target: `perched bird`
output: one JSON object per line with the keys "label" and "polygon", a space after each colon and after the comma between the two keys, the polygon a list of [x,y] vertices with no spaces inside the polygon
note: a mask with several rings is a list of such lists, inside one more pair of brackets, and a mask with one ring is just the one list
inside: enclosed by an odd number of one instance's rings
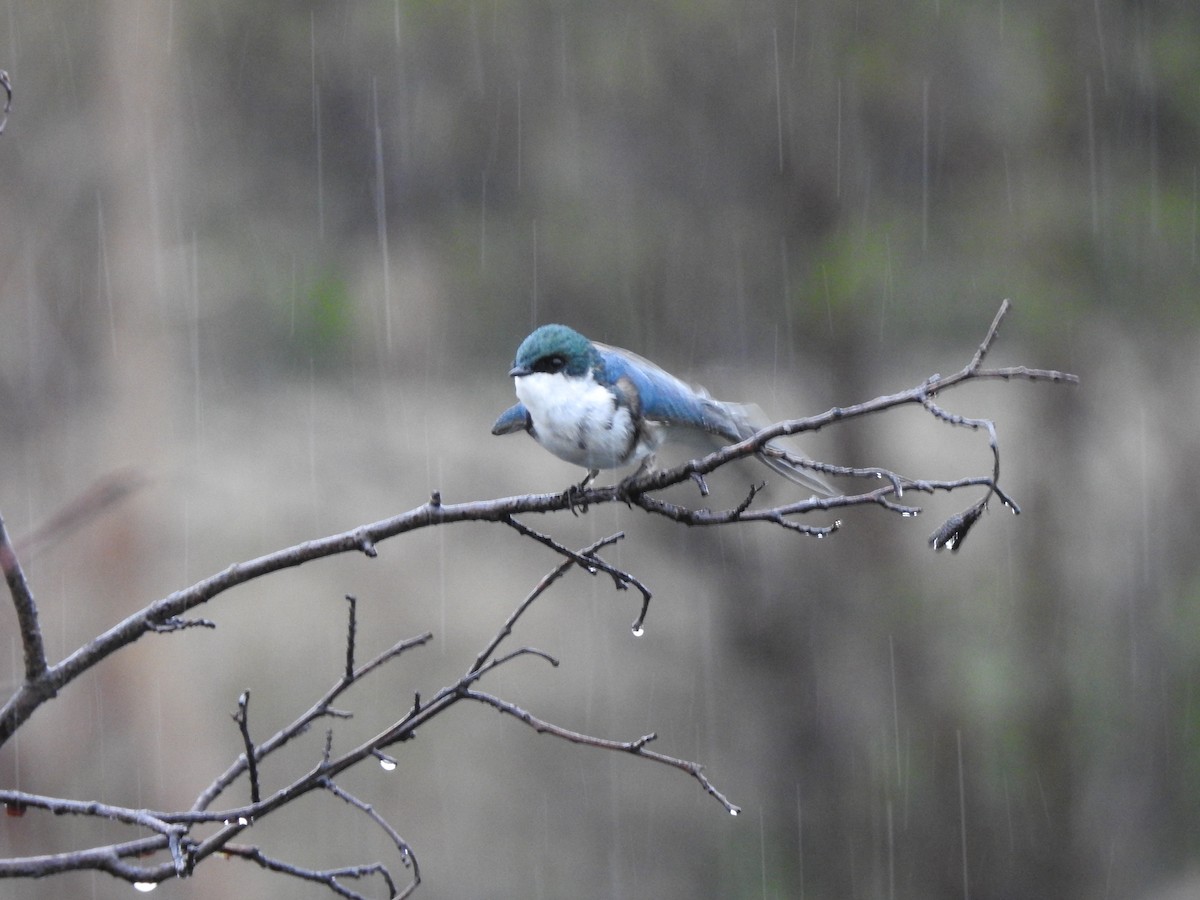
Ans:
{"label": "perched bird", "polygon": [[[712,399],[703,389],[691,387],[653,363],[629,351],[591,341],[566,325],[551,324],[538,327],[520,344],[510,371],[519,403],[502,412],[492,429],[495,436],[525,430],[543,447],[561,459],[589,470],[584,487],[601,471],[639,463],[639,473],[652,467],[656,450],[666,442],[705,447],[704,452],[751,437],[758,430],[750,419],[755,407]],[[767,466],[805,488],[824,496],[834,493],[823,481],[782,456],[781,449],[769,443],[756,455]]]}

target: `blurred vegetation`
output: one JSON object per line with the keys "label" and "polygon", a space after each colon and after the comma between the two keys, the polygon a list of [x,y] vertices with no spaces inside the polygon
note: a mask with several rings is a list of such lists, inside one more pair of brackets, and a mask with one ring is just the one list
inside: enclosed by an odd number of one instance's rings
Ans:
{"label": "blurred vegetation", "polygon": [[[933,557],[893,520],[866,517],[817,550],[760,532],[679,534],[645,525],[646,567],[676,562],[682,572],[637,571],[667,595],[697,580],[676,644],[576,652],[616,697],[643,695],[649,655],[673,660],[654,677],[658,714],[690,710],[678,728],[748,817],[733,828],[659,772],[649,813],[558,747],[531,777],[542,849],[453,817],[453,777],[440,773],[439,794],[398,826],[428,865],[422,896],[463,896],[494,882],[498,895],[651,896],[961,897],[1049,897],[1142,896],[1187,873],[1200,852],[1196,526],[1196,344],[1200,313],[1200,5],[1183,2],[619,2],[70,2],[13,5],[0,23],[0,66],[11,73],[17,99],[0,147],[0,511],[27,529],[98,474],[132,462],[168,472],[158,506],[126,524],[133,539],[95,551],[111,581],[78,624],[106,628],[123,604],[240,557],[419,502],[437,485],[488,493],[552,487],[571,476],[531,445],[488,443],[487,425],[512,396],[503,374],[517,343],[534,323],[557,320],[647,355],[733,399],[754,397],[779,416],[857,401],[965,363],[1003,296],[1016,303],[996,353],[1011,361],[1082,371],[1084,389],[989,392],[972,414],[999,409],[1006,470],[1026,516],[991,515],[958,558]],[[929,473],[980,452],[936,429],[910,442],[891,421],[826,437],[814,454]],[[439,544],[398,577],[441,587],[458,573]],[[502,548],[459,567],[530,580]],[[73,577],[51,566],[39,588],[71,605]],[[429,820],[444,824],[446,845],[408,831]],[[502,863],[455,867],[484,844]],[[147,547],[159,550],[157,569],[120,559]],[[587,809],[568,803],[582,780]]]}

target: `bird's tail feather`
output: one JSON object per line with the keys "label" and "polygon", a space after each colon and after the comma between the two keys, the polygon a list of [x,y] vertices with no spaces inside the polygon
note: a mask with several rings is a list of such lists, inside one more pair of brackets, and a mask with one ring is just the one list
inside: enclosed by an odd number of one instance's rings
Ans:
{"label": "bird's tail feather", "polygon": [[836,492],[831,486],[814,473],[803,467],[802,462],[798,457],[769,442],[757,455],[760,460],[774,471],[796,484],[821,496],[835,496]]}
{"label": "bird's tail feather", "polygon": [[[797,454],[788,451],[774,443],[768,443],[755,455],[767,466],[790,481],[821,496],[835,496],[837,492],[827,483],[805,465],[809,461]],[[744,440],[751,437],[767,424],[767,419],[756,405],[750,404],[722,403],[738,440]]]}

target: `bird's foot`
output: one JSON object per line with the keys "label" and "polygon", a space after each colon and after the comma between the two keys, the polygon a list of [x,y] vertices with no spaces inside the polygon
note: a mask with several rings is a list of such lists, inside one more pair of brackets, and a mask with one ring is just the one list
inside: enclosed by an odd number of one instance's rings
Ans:
{"label": "bird's foot", "polygon": [[591,484],[598,474],[599,470],[591,469],[579,484],[573,484],[562,494],[563,498],[572,514],[578,516],[580,512],[586,513],[588,508],[586,500],[586,489]]}

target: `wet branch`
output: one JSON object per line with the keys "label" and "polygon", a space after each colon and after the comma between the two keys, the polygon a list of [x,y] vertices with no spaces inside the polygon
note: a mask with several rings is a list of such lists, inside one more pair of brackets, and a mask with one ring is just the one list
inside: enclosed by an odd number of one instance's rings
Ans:
{"label": "wet branch", "polygon": [[239,698],[237,711],[231,715],[238,727],[244,746],[250,786],[251,805],[257,805],[260,801],[260,790],[254,745],[249,733],[248,708],[250,692],[246,689]]}
{"label": "wet branch", "polygon": [[596,737],[571,730],[539,718],[516,705],[493,695],[474,690],[466,690],[464,696],[490,706],[525,723],[540,734],[549,734],[569,742],[619,752],[627,753],[681,769],[696,779],[706,792],[720,802],[730,814],[737,816],[741,809],[729,801],[725,795],[715,788],[703,772],[703,766],[698,763],[676,758],[647,749],[647,744],[657,739],[657,734],[652,732],[632,741],[620,741]]}
{"label": "wet branch", "polygon": [[[921,508],[895,503],[906,491],[954,490],[976,485],[988,488],[983,497],[936,529],[929,542],[936,549],[960,550],[966,533],[981,515],[993,495],[1016,513],[1019,505],[999,487],[1000,465],[999,441],[994,423],[987,419],[966,417],[949,411],[933,400],[938,395],[970,381],[993,379],[1078,384],[1078,376],[1054,370],[1025,367],[983,369],[983,363],[1011,306],[1005,299],[969,363],[951,376],[934,375],[910,389],[847,407],[836,407],[817,415],[781,422],[760,430],[749,438],[672,469],[642,474],[613,486],[584,491],[575,499],[583,505],[619,500],[688,525],[719,525],[761,520],[800,533],[822,538],[839,529],[839,520],[823,527],[799,526],[791,517],[818,510],[874,504],[906,517],[918,515]],[[776,438],[821,430],[841,422],[911,405],[920,405],[935,418],[953,426],[986,431],[993,457],[992,475],[941,483],[918,479],[877,467],[848,467],[791,456],[780,448],[766,446]],[[725,510],[689,509],[652,497],[648,494],[679,483],[690,477],[703,476],[732,461],[758,453],[779,456],[791,463],[823,474],[849,478],[888,481],[884,488],[776,506],[754,513],[743,505]]]}
{"label": "wet branch", "polygon": [[[619,533],[600,539],[576,552],[560,546],[564,560],[541,579],[482,648],[463,675],[422,702],[419,694],[401,718],[366,742],[339,754],[333,753],[334,729],[329,728],[321,761],[269,796],[260,798],[259,771],[278,750],[309,729],[318,719],[346,719],[352,714],[333,707],[334,701],[346,690],[407,651],[425,645],[432,637],[428,633],[402,640],[360,666],[354,667],[357,613],[353,600],[349,607],[346,654],[348,669],[310,708],[269,739],[256,746],[249,735],[247,690],[240,695],[234,719],[244,752],[201,793],[189,810],[172,812],[139,810],[0,789],[0,799],[11,815],[24,816],[30,809],[100,818],[146,829],[155,835],[88,850],[0,861],[0,877],[30,877],[87,869],[104,871],[126,881],[148,884],[191,874],[199,863],[216,853],[249,861],[275,872],[326,886],[341,897],[362,898],[366,896],[345,883],[378,877],[392,897],[410,895],[421,882],[414,850],[375,807],[345,790],[334,781],[337,775],[369,759],[391,760],[382,749],[411,739],[418,729],[464,698],[488,704],[538,729],[575,743],[636,755],[686,771],[731,813],[738,810],[706,777],[700,764],[645,749],[653,734],[631,741],[616,741],[577,732],[536,717],[505,699],[477,690],[477,683],[499,667],[531,655],[557,666],[557,660],[543,651],[525,646],[497,655],[501,645],[511,637],[520,618],[569,570],[578,565],[612,574],[618,588],[637,581],[604,562],[597,554],[623,537]],[[262,848],[233,842],[255,823],[313,791],[326,791],[369,819],[389,837],[412,880],[398,893],[393,872],[382,862],[315,870],[278,859]],[[244,773],[249,777],[251,803],[231,808],[211,809],[214,801]],[[203,838],[192,835],[194,828],[217,824],[217,831]],[[168,860],[146,862],[145,857],[166,852]]]}
{"label": "wet branch", "polygon": [[17,616],[24,652],[25,683],[29,685],[30,693],[35,695],[44,694],[39,701],[52,697],[57,691],[44,683],[48,667],[36,604],[2,519],[0,516],[0,569],[5,577]]}
{"label": "wet branch", "polygon": [[[435,490],[429,502],[399,515],[245,561],[159,600],[123,620],[38,675],[30,676],[0,710],[0,746],[44,702],[62,687],[112,653],[151,632],[178,629],[183,614],[234,587],[263,576],[321,558],[355,551],[374,558],[379,542],[416,530],[460,522],[498,522],[521,531],[514,515],[579,509],[604,503],[625,503],[683,524],[702,526],[765,522],[818,538],[835,533],[840,521],[814,526],[795,523],[794,516],[848,506],[877,505],[907,517],[921,510],[896,503],[904,492],[932,483],[876,468],[855,468],[805,460],[799,463],[825,474],[889,482],[882,488],[754,510],[746,504],[720,511],[681,506],[652,496],[652,492],[703,476],[731,462],[765,450],[767,443],[778,437],[816,431],[846,421],[908,405],[920,405],[949,425],[988,429],[995,462],[991,476],[982,481],[942,482],[946,491],[979,483],[989,489],[983,498],[933,533],[932,545],[957,549],[992,495],[1017,508],[999,488],[999,450],[993,425],[988,420],[960,418],[933,402],[935,397],[971,380],[992,378],[1077,383],[1076,375],[1031,368],[983,369],[982,363],[1010,306],[1004,301],[969,365],[949,377],[933,376],[911,389],[848,407],[838,407],[813,416],[777,423],[738,443],[667,470],[644,473],[614,485],[545,494],[533,494],[447,505]],[[625,584],[639,585],[628,574],[598,566]],[[521,533],[545,544],[548,539],[531,531]],[[27,666],[33,644],[26,641]]]}
{"label": "wet branch", "polygon": [[[643,473],[614,485],[450,504],[435,490],[427,503],[399,515],[241,562],[145,606],[52,665],[46,657],[37,607],[13,545],[0,518],[0,563],[16,613],[24,655],[23,681],[0,709],[0,746],[44,703],[111,654],[149,634],[168,634],[197,626],[214,629],[213,622],[185,615],[234,587],[313,560],[350,552],[375,558],[379,542],[419,529],[468,521],[497,523],[553,551],[562,560],[522,599],[457,680],[425,695],[414,690],[412,705],[378,734],[350,749],[335,753],[337,723],[352,714],[334,705],[348,688],[433,639],[429,632],[400,640],[366,662],[356,665],[357,604],[350,595],[342,675],[311,706],[275,734],[255,746],[249,734],[248,691],[241,695],[234,717],[242,752],[197,796],[190,809],[171,812],[139,810],[0,789],[0,801],[17,818],[31,810],[103,818],[147,833],[123,842],[79,851],[0,860],[0,877],[36,877],[74,870],[103,871],[130,882],[154,883],[187,875],[214,853],[245,860],[275,872],[324,885],[339,896],[359,898],[362,882],[376,878],[392,896],[409,896],[421,882],[415,855],[396,829],[372,805],[342,789],[335,778],[366,760],[392,761],[384,750],[410,740],[418,730],[463,699],[487,705],[537,730],[570,742],[633,755],[683,770],[733,815],[739,811],[706,777],[700,764],[648,750],[653,733],[628,742],[586,735],[545,720],[477,686],[496,669],[527,658],[558,665],[551,653],[527,646],[499,652],[531,607],[572,568],[608,575],[619,592],[632,587],[641,595],[641,608],[633,627],[640,634],[652,593],[640,579],[602,559],[601,552],[624,536],[618,532],[575,551],[517,518],[526,514],[584,510],[603,503],[623,503],[689,526],[706,526],[764,522],[819,539],[836,534],[841,520],[809,525],[798,518],[869,504],[907,518],[921,513],[904,495],[985,488],[983,495],[932,533],[932,547],[957,551],[993,496],[1017,513],[1020,507],[1000,486],[1000,441],[993,421],[959,414],[945,407],[943,395],[953,388],[979,378],[1077,384],[1076,375],[1029,367],[985,368],[984,363],[1010,305],[1004,301],[968,365],[948,377],[934,375],[908,390],[808,417],[779,422],[740,442],[668,470]],[[946,426],[985,432],[992,455],[991,472],[955,480],[919,479],[876,466],[854,467],[797,458],[767,443],[782,436],[806,433],[906,405],[917,405]],[[410,878],[403,890],[385,863],[314,870],[277,859],[259,847],[236,842],[252,824],[312,792],[328,792],[387,834]],[[829,476],[866,484],[866,489],[760,507],[761,484],[752,485],[738,505],[722,510],[689,507],[657,496],[666,487],[694,480],[704,492],[705,476],[730,462],[761,452]],[[270,779],[287,785],[263,797],[259,772],[276,764],[276,753],[320,721],[327,725],[324,751],[305,773]],[[107,490],[76,502],[73,512],[25,546],[34,547],[124,494]],[[212,807],[245,773],[250,802],[220,810]]]}

